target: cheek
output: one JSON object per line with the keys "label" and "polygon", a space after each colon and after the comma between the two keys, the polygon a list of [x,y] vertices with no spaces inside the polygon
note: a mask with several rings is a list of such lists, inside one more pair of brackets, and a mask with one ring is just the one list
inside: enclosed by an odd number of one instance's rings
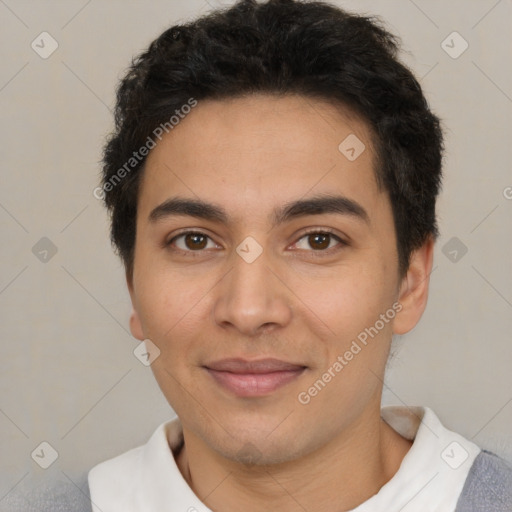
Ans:
{"label": "cheek", "polygon": [[145,336],[153,341],[160,350],[160,354],[151,367],[157,382],[170,403],[179,407],[185,390],[191,392],[203,377],[197,364],[203,353],[212,349],[212,339],[208,337],[212,332],[211,307],[211,293],[218,279],[212,273],[178,272],[156,266],[146,266],[146,271],[139,274],[138,303]]}
{"label": "cheek", "polygon": [[319,333],[325,332],[327,337],[336,348],[357,336],[360,332],[374,323],[394,302],[394,288],[383,263],[375,262],[371,265],[361,263],[360,265],[352,266],[341,266],[332,272],[330,276],[319,279],[318,277],[298,280],[294,283],[293,288],[306,307],[302,309],[302,313],[311,323],[311,328]]}
{"label": "cheek", "polygon": [[174,331],[186,329],[187,325],[192,323],[204,306],[202,300],[214,284],[214,278],[210,279],[207,274],[202,274],[201,278],[190,276],[186,273],[169,270],[148,265],[138,276],[137,288],[138,309],[148,336],[153,336],[157,339],[170,337]]}
{"label": "cheek", "polygon": [[139,312],[142,322],[145,336],[153,341],[160,350],[160,356],[152,363],[151,368],[158,383],[164,394],[171,403],[179,404],[184,391],[193,389],[196,369],[193,364],[194,359],[189,356],[197,352],[194,344],[206,343],[203,335],[206,318],[205,303],[205,295],[212,286],[207,278],[199,280],[190,279],[175,272],[148,266],[146,271],[139,274],[138,300]]}

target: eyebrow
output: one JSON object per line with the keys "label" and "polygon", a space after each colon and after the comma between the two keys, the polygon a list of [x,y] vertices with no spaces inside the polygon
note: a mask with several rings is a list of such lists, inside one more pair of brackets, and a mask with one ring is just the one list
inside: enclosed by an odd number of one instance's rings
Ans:
{"label": "eyebrow", "polygon": [[[352,217],[370,224],[369,214],[358,202],[343,196],[321,195],[286,203],[282,206],[276,207],[270,215],[271,224],[274,227],[296,218],[310,215],[335,214]],[[173,216],[189,216],[225,224],[229,224],[229,216],[223,207],[197,199],[175,197],[167,200],[153,209],[149,216],[149,222],[154,223]]]}

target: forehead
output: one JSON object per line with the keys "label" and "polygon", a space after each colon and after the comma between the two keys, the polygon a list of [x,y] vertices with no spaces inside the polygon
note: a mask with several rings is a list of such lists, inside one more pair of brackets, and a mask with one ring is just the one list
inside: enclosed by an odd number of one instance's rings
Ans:
{"label": "forehead", "polygon": [[151,150],[146,162],[139,197],[139,211],[146,214],[157,204],[175,195],[200,198],[224,205],[241,219],[246,215],[261,212],[265,208],[309,195],[326,194],[339,194],[365,202],[369,208],[379,194],[374,172],[374,160],[370,130],[364,122],[347,110],[324,101],[298,96],[282,96],[254,95],[249,97],[201,102]]}

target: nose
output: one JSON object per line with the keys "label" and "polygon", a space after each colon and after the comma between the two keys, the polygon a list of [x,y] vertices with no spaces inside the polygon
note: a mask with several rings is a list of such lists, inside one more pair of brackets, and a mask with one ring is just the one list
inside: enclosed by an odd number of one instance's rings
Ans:
{"label": "nose", "polygon": [[237,254],[233,253],[233,265],[215,289],[216,294],[213,308],[213,313],[216,323],[226,329],[232,329],[248,336],[255,336],[264,331],[271,331],[287,325],[292,317],[292,311],[290,305],[293,296],[284,279],[272,267],[264,251],[256,260],[249,263]]}

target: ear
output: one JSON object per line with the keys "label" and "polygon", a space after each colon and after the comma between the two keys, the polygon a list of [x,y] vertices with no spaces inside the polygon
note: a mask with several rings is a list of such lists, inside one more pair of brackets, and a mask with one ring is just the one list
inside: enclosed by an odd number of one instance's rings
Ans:
{"label": "ear", "polygon": [[134,288],[133,283],[133,276],[126,272],[126,280],[131,300],[132,306],[132,310],[129,323],[131,332],[134,337],[142,342],[146,338],[144,335],[141,321],[139,315],[136,303]]}
{"label": "ear", "polygon": [[420,319],[426,307],[428,295],[430,275],[432,270],[434,241],[430,236],[427,241],[418,249],[414,251],[411,255],[409,267],[406,274],[402,279],[400,286],[398,302],[402,305],[402,309],[398,313],[395,318],[393,326],[393,334],[404,334],[413,329]]}

